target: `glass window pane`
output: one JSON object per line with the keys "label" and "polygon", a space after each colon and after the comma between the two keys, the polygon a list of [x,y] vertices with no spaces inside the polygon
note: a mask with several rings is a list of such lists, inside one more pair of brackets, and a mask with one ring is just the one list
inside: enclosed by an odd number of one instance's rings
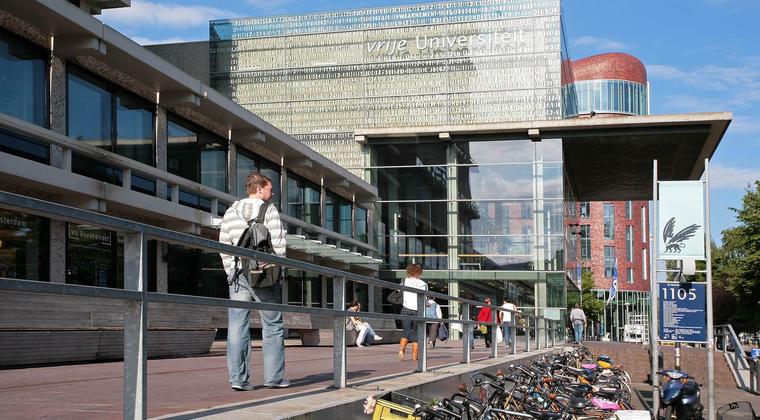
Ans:
{"label": "glass window pane", "polygon": [[103,287],[123,288],[123,236],[112,231],[97,228],[87,225],[67,224],[66,265],[66,283]]}
{"label": "glass window pane", "polygon": [[73,152],[72,161],[72,171],[75,173],[105,182],[120,186],[122,186],[123,171],[119,168],[114,167],[93,159],[81,155]]}
{"label": "glass window pane", "polygon": [[116,98],[117,138],[116,153],[148,165],[154,166],[154,115],[151,104],[141,99],[125,94],[121,94]]}
{"label": "glass window pane", "polygon": [[321,192],[319,186],[300,177],[292,173],[288,173],[287,191],[288,197],[287,206],[288,204],[288,214],[306,222],[317,226],[321,226],[320,203],[320,198]]}
{"label": "glass window pane", "polygon": [[368,231],[367,228],[367,210],[359,206],[355,206],[356,216],[356,239],[366,243],[368,239],[367,236]]}
{"label": "glass window pane", "polygon": [[502,237],[489,236],[479,237],[459,236],[459,268],[465,270],[532,270],[534,265],[534,254],[533,249],[534,237],[529,235],[524,236]]}
{"label": "glass window pane", "polygon": [[47,127],[47,52],[42,48],[0,29],[0,83],[2,87],[0,91],[0,112],[43,127]]}
{"label": "glass window pane", "polygon": [[533,200],[526,201],[515,201],[501,202],[495,201],[464,201],[458,203],[458,230],[460,234],[484,235],[507,234],[521,234],[526,226],[534,231]]}
{"label": "glass window pane", "polygon": [[404,202],[402,203],[382,203],[381,207],[383,224],[390,235],[394,233],[412,235],[446,235],[446,224],[447,204],[444,202]]}
{"label": "glass window pane", "polygon": [[169,121],[168,126],[167,169],[169,172],[195,182],[200,182],[199,175],[198,136],[197,133],[175,122]]}
{"label": "glass window pane", "polygon": [[111,150],[112,128],[112,94],[102,87],[69,72],[68,77],[68,99],[67,104],[68,136],[75,139],[84,141],[92,145]]}
{"label": "glass window pane", "polygon": [[22,137],[17,134],[0,129],[0,151],[11,154],[42,163],[48,164],[49,160],[49,146],[40,142]]}
{"label": "glass window pane", "polygon": [[533,198],[533,164],[514,164],[501,166],[497,165],[465,167],[457,167],[457,180],[460,198],[469,198],[477,200],[496,199],[506,199]]}
{"label": "glass window pane", "polygon": [[436,138],[434,142],[427,142],[417,143],[372,145],[378,160],[373,166],[398,166],[421,165],[433,165],[446,163],[446,146]]}
{"label": "glass window pane", "polygon": [[200,155],[201,163],[201,184],[216,189],[220,191],[227,192],[227,143],[222,139],[209,133],[204,133],[201,137],[200,145],[201,149]]}
{"label": "glass window pane", "polygon": [[346,236],[351,237],[353,232],[352,231],[352,206],[350,202],[346,200],[341,200],[339,210],[339,233]]}
{"label": "glass window pane", "polygon": [[535,147],[535,143],[529,140],[505,140],[501,141],[475,141],[455,143],[457,155],[457,163],[462,164],[508,163],[532,162],[534,159]]}
{"label": "glass window pane", "polygon": [[441,166],[433,167],[411,168],[390,168],[374,169],[372,178],[376,180],[379,194],[384,200],[410,200],[433,199],[446,199],[446,167]]}
{"label": "glass window pane", "polygon": [[259,158],[258,169],[261,173],[272,180],[272,198],[270,202],[279,209],[280,205],[281,189],[280,178],[281,180],[281,167],[262,158]]}
{"label": "glass window pane", "polygon": [[0,209],[0,277],[29,280],[49,281],[49,219]]}

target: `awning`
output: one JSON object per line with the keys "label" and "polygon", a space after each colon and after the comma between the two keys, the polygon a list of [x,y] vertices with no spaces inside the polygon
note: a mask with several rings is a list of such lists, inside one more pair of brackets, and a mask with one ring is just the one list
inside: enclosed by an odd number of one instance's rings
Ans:
{"label": "awning", "polygon": [[348,264],[375,265],[382,263],[382,260],[368,256],[329,244],[325,244],[318,240],[308,239],[300,235],[286,234],[287,247],[299,251],[318,257],[325,258]]}

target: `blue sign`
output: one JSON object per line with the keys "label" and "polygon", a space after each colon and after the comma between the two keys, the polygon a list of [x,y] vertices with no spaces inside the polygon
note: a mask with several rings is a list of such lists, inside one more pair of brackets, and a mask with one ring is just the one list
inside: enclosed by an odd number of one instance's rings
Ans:
{"label": "blue sign", "polygon": [[659,336],[661,341],[688,342],[695,342],[699,343],[707,341],[706,304],[706,283],[658,283],[660,300],[659,323]]}

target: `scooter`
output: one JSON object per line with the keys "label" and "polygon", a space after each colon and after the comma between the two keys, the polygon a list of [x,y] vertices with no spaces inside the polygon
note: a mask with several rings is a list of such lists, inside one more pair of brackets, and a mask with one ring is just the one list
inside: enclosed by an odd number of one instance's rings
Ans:
{"label": "scooter", "polygon": [[694,378],[681,371],[671,369],[663,371],[657,373],[664,376],[664,382],[662,385],[660,399],[661,405],[659,418],[667,420],[702,420],[702,415],[703,407],[700,400],[700,384],[697,383]]}

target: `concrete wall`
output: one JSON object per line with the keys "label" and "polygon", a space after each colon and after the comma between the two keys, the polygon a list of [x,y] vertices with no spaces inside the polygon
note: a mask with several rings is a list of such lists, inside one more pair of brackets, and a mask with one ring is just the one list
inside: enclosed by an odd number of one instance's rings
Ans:
{"label": "concrete wall", "polygon": [[208,85],[210,84],[209,49],[209,41],[198,41],[196,42],[190,42],[170,44],[148,45],[144,47],[168,61],[187,73]]}

